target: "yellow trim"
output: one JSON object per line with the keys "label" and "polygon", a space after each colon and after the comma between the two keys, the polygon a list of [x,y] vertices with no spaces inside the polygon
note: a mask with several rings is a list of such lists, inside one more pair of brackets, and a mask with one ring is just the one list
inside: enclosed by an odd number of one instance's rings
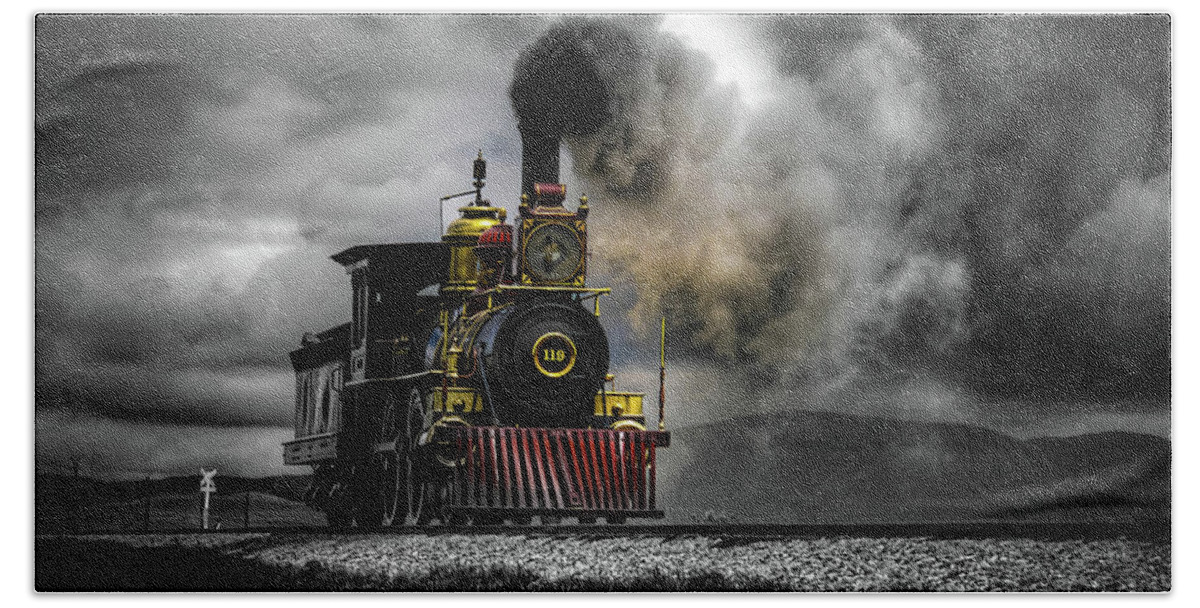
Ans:
{"label": "yellow trim", "polygon": [[477,391],[464,387],[447,387],[445,401],[449,403],[448,409],[444,406],[442,390],[432,392],[432,408],[435,412],[451,414],[464,414],[483,411],[483,400]]}
{"label": "yellow trim", "polygon": [[[548,332],[537,339],[534,344],[531,353],[536,368],[544,375],[551,378],[558,378],[564,376],[572,370],[577,358],[577,348],[573,341],[566,335],[560,332]],[[541,358],[539,355],[539,348],[545,340],[552,338],[558,338],[563,340],[570,346],[570,354],[566,366],[560,371],[556,372],[552,372],[544,368],[541,363]]]}
{"label": "yellow trim", "polygon": [[512,285],[498,285],[493,287],[489,291],[529,290],[538,291],[545,291],[568,292],[584,294],[589,294],[590,297],[611,293],[611,288],[594,288],[567,286],[546,286],[524,285],[510,284]]}
{"label": "yellow trim", "polygon": [[[521,243],[521,269],[523,282],[526,278],[532,282],[559,284],[568,283],[575,285],[583,285],[586,254],[586,246],[580,232],[572,226],[560,221],[546,221],[532,227],[529,231],[528,236],[522,236]],[[537,232],[551,225],[557,225],[567,230],[576,239],[579,250],[579,257],[575,268],[566,279],[556,281],[534,275],[526,270],[531,270],[527,250],[529,241],[535,236]]]}
{"label": "yellow trim", "polygon": [[503,222],[503,208],[484,206],[466,206],[459,209],[461,216],[451,222],[441,240],[450,245],[450,260],[448,272],[448,279],[443,287],[442,292],[468,292],[473,290],[478,283],[477,260],[473,249],[478,243],[479,236],[488,229]]}
{"label": "yellow trim", "polygon": [[665,315],[661,322],[660,352],[660,367],[665,368]]}
{"label": "yellow trim", "polygon": [[615,430],[626,430],[645,431],[646,429],[644,425],[635,420],[623,419],[615,422],[609,427]]}
{"label": "yellow trim", "polygon": [[643,402],[645,394],[640,392],[606,391],[602,393],[597,393],[594,399],[594,415],[611,417],[622,416],[643,416]]}

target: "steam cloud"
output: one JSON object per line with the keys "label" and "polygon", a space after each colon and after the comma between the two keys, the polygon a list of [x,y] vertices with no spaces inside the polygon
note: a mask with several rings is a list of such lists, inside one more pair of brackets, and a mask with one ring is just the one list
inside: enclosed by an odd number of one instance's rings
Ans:
{"label": "steam cloud", "polygon": [[[762,50],[761,91],[722,77],[722,64],[671,32],[669,16],[553,20],[540,16],[41,15],[35,38],[36,422],[38,456],[99,449],[104,439],[127,446],[100,459],[131,474],[193,470],[194,460],[176,449],[178,435],[214,433],[245,449],[238,462],[279,462],[277,449],[242,440],[259,432],[286,437],[291,423],[292,374],[285,354],[302,334],[344,322],[350,315],[346,277],[326,256],[352,244],[436,239],[436,195],[460,191],[479,147],[490,161],[488,192],[513,212],[519,193],[517,132],[504,94],[513,95],[520,129],[565,137],[572,167],[592,197],[592,268],[597,284],[617,283],[607,317],[622,385],[640,391],[656,385],[658,373],[631,353],[655,351],[655,339],[631,346],[615,310],[634,309],[632,319],[649,339],[662,311],[671,318],[668,388],[672,429],[719,401],[880,412],[877,402],[954,409],[971,399],[1019,399],[1061,412],[1087,400],[1165,404],[1170,384],[1170,21],[1164,16],[710,16],[721,41]],[[1134,406],[1120,405],[1104,415],[1135,416]]]}
{"label": "steam cloud", "polygon": [[[748,108],[733,85],[719,82],[712,61],[648,19],[569,19],[549,29],[519,60],[512,91],[519,122],[547,124],[565,136],[577,172],[611,213],[595,250],[638,289],[633,321],[643,332],[664,313],[692,359],[735,371],[740,391],[778,395],[799,387],[863,395],[881,384],[924,387],[922,401],[939,391],[991,400],[1013,398],[1165,401],[1170,391],[1169,19],[1161,16],[989,17],[949,16],[784,16],[740,21],[746,37],[766,40],[776,73],[770,103]],[[581,117],[568,101],[533,85],[569,82],[583,74],[589,96]]]}

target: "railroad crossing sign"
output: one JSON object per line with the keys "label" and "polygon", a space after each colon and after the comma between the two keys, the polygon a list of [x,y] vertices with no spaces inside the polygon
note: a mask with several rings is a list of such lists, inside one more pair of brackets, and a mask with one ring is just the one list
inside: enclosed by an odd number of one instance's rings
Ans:
{"label": "railroad crossing sign", "polygon": [[202,529],[207,530],[208,528],[209,517],[210,497],[212,493],[216,492],[216,487],[213,479],[217,473],[217,469],[212,469],[200,468],[202,478],[200,486],[200,490],[203,494],[204,498],[202,520]]}
{"label": "railroad crossing sign", "polygon": [[200,485],[200,491],[207,493],[216,492],[216,487],[213,479],[217,473],[217,469],[209,469],[201,468],[200,470],[202,477]]}

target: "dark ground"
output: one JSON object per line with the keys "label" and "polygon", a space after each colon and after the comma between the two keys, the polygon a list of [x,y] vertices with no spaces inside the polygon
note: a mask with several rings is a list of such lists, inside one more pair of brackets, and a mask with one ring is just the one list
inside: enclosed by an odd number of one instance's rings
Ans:
{"label": "dark ground", "polygon": [[[1110,591],[1163,592],[1171,589],[1171,554],[1169,542],[1116,539],[1051,541],[1026,538],[959,538],[953,529],[942,527],[942,539],[922,537],[767,537],[709,530],[708,534],[636,533],[615,536],[592,533],[419,531],[397,534],[340,534],[318,533],[131,535],[100,537],[39,537],[36,541],[35,587],[39,592],[126,591],[814,591]],[[980,536],[978,528],[966,536]],[[1002,537],[1013,531],[1000,529]]]}
{"label": "dark ground", "polygon": [[[660,490],[670,523],[708,523],[743,529],[743,538],[705,548],[711,565],[678,573],[667,558],[666,570],[649,569],[619,578],[554,578],[502,556],[475,560],[474,537],[493,532],[448,530],[380,535],[332,535],[314,546],[306,538],[323,533],[324,516],[302,504],[307,475],[259,479],[221,478],[211,514],[212,527],[225,531],[280,530],[274,533],[234,535],[233,544],[145,544],[144,533],[199,531],[200,499],[197,477],[117,482],[49,475],[36,477],[35,584],[39,591],[501,590],[874,590],[1166,591],[1170,589],[1171,441],[1147,435],[1114,433],[1022,440],[979,427],[900,421],[801,411],[789,417],[752,417],[677,432],[669,456],[681,460],[683,474]],[[831,572],[832,579],[780,581],[779,576],[721,566],[727,554],[715,549],[775,541],[781,532],[754,533],[752,528],[772,522],[806,522],[807,527],[787,532],[786,552],[761,558],[767,569],[841,541],[856,549],[838,554],[850,570]],[[260,547],[293,546],[313,559],[282,563],[250,558]],[[871,538],[886,546],[900,575],[879,579]],[[712,538],[711,531],[675,529],[671,532],[646,529],[629,533],[631,537]],[[938,561],[942,574],[933,579],[918,575],[905,556]],[[349,558],[338,548],[365,542],[384,557]],[[561,550],[568,553],[593,532],[566,531]],[[394,546],[414,543],[422,558],[394,560]],[[1061,551],[1073,559],[1071,576],[1049,575],[1062,565]],[[387,569],[346,566],[346,562],[392,565]],[[422,570],[446,557],[460,564]],[[821,571],[830,564],[811,560],[804,568]],[[77,535],[105,532],[120,534],[111,538]],[[1008,575],[1009,560],[1025,569]],[[553,543],[541,549],[558,554],[561,546]],[[1114,559],[1124,564],[1124,572],[1109,568]],[[583,554],[581,564],[604,558]],[[453,536],[459,545],[438,544]]]}

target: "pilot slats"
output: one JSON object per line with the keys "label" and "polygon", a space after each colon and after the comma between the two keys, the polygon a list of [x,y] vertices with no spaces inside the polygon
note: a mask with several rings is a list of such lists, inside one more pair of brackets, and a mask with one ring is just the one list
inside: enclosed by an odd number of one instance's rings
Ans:
{"label": "pilot slats", "polygon": [[453,429],[456,436],[453,442],[462,455],[462,465],[454,468],[451,491],[447,493],[451,508],[502,510],[567,511],[610,513],[655,512],[655,447],[663,433],[653,431],[487,427]]}

